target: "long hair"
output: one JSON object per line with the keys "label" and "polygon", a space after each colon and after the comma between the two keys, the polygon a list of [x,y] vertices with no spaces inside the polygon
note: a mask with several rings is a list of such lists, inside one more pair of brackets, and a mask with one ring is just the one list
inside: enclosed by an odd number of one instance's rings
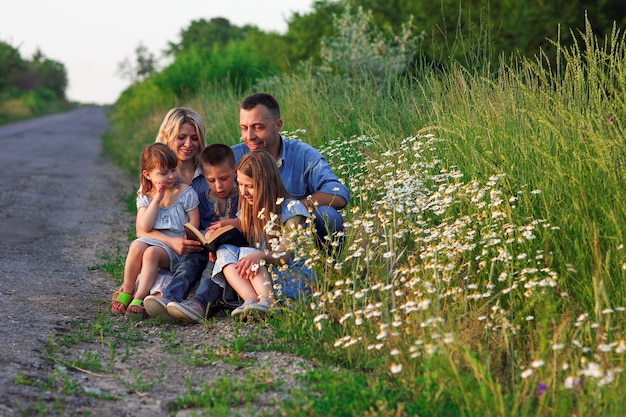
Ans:
{"label": "long hair", "polygon": [[154,184],[143,175],[144,171],[150,171],[156,168],[164,170],[176,169],[178,162],[178,160],[175,154],[167,145],[160,143],[154,143],[145,146],[141,152],[140,161],[140,183],[141,185],[139,193],[148,194],[154,189]]}
{"label": "long hair", "polygon": [[[281,206],[277,202],[278,198],[286,199],[289,195],[283,184],[278,167],[274,158],[267,152],[263,150],[251,151],[242,157],[236,171],[253,179],[254,195],[253,204],[249,204],[244,198],[239,198],[239,207],[242,230],[248,241],[254,245],[259,245],[269,240],[264,228],[271,214],[281,215]],[[280,224],[276,224],[276,229],[280,228]]]}
{"label": "long hair", "polygon": [[173,148],[174,142],[178,135],[183,124],[189,124],[194,126],[199,140],[200,146],[199,152],[195,155],[196,164],[198,163],[199,155],[205,146],[205,132],[206,130],[204,122],[198,113],[191,109],[182,107],[176,107],[168,111],[161,124],[155,142],[166,144],[168,147]]}

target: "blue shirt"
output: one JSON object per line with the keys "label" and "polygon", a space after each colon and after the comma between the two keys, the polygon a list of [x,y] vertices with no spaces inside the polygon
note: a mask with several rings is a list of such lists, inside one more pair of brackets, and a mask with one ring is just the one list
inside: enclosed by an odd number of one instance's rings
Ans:
{"label": "blue shirt", "polygon": [[215,221],[212,211],[209,210],[208,202],[201,198],[209,191],[209,187],[204,177],[202,169],[200,165],[197,165],[191,182],[191,186],[196,192],[199,198],[200,224],[200,230],[204,231],[211,223]]}
{"label": "blue shirt", "polygon": [[[342,197],[349,202],[349,193],[345,185],[340,182],[321,153],[310,145],[299,140],[291,139],[286,139],[281,136],[281,145],[280,154],[277,162],[285,188],[294,199],[302,200],[318,191]],[[232,146],[237,164],[244,154],[251,152],[244,142]]]}

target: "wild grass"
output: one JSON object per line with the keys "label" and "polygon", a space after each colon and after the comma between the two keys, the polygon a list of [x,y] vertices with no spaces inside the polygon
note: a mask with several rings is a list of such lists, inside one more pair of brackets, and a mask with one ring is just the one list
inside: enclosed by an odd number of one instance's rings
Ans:
{"label": "wild grass", "polygon": [[[435,72],[424,71],[418,79],[389,80],[382,84],[365,79],[320,78],[311,74],[272,79],[258,86],[281,100],[286,130],[319,148],[351,191],[352,201],[343,211],[346,221],[346,244],[340,256],[326,257],[315,251],[309,254],[319,281],[314,297],[271,321],[278,346],[338,367],[338,371],[308,374],[309,387],[322,395],[290,406],[294,415],[405,415],[518,416],[551,415],[622,415],[623,407],[626,287],[623,283],[626,266],[624,243],[626,205],[623,200],[625,151],[624,136],[626,67],[624,34],[618,30],[600,40],[588,29],[572,48],[559,48],[557,61],[502,59],[495,75],[468,71],[459,65]],[[233,91],[202,91],[188,105],[200,110],[211,127],[208,141],[237,142],[238,100]],[[115,125],[108,140],[127,155],[138,155],[138,148]],[[368,389],[329,396],[346,371]],[[142,122],[141,140],[151,141],[165,108]],[[360,406],[345,410],[349,398],[361,398]]]}

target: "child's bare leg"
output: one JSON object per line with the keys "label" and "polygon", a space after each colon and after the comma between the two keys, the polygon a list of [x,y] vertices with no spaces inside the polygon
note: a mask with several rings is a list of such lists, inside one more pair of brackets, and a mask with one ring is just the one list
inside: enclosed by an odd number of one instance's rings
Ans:
{"label": "child's bare leg", "polygon": [[151,246],[143,252],[143,261],[141,271],[141,278],[136,292],[133,298],[143,300],[149,293],[156,280],[158,273],[161,268],[169,268],[170,264],[170,260],[166,251],[162,248],[158,246]]}
{"label": "child's bare leg", "polygon": [[135,293],[136,280],[142,268],[142,261],[145,250],[150,247],[149,245],[139,241],[135,241],[131,243],[126,259],[124,271],[124,279],[121,290],[123,292],[131,294]]}
{"label": "child's bare leg", "polygon": [[231,286],[244,301],[252,300],[253,302],[257,302],[258,300],[257,294],[250,281],[246,279],[241,277],[237,272],[234,264],[229,264],[224,267],[222,271],[226,279]]}
{"label": "child's bare leg", "polygon": [[268,271],[266,267],[260,267],[255,275],[250,281],[259,298],[259,302],[266,302],[271,306],[275,301],[272,282]]}

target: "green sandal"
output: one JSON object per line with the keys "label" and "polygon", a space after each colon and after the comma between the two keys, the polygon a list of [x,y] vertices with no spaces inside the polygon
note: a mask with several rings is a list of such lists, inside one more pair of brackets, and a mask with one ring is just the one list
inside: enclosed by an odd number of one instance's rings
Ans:
{"label": "green sandal", "polygon": [[143,300],[137,299],[133,299],[126,310],[126,315],[131,318],[140,319],[144,319],[148,318],[148,314],[143,306]]}
{"label": "green sandal", "polygon": [[132,294],[123,292],[122,293],[121,288],[119,290],[115,291],[112,297],[112,303],[111,310],[116,313],[120,314],[124,314],[128,306],[132,299]]}

